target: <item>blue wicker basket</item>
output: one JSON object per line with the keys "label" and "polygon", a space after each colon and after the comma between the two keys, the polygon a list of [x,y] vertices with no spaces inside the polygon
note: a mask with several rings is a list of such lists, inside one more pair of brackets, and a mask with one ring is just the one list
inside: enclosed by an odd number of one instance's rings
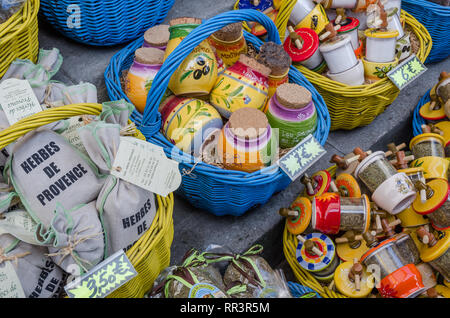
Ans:
{"label": "blue wicker basket", "polygon": [[421,23],[426,27],[432,38],[433,44],[431,52],[426,61],[428,63],[436,62],[447,58],[450,54],[450,42],[448,33],[450,29],[450,7],[446,7],[426,0],[402,0],[402,8],[412,15]]}
{"label": "blue wicker basket", "polygon": [[[179,162],[179,168],[183,175],[182,185],[177,192],[187,199],[191,204],[198,208],[209,211],[216,215],[241,215],[253,207],[267,202],[273,194],[286,188],[292,182],[287,175],[274,165],[253,173],[248,173],[239,171],[227,170],[201,162],[196,162],[194,157],[183,152],[172,144],[159,132],[161,125],[161,117],[158,108],[171,76],[181,63],[195,47],[214,32],[231,23],[243,21],[255,21],[262,24],[268,31],[269,39],[279,44],[280,40],[277,29],[273,23],[266,15],[254,10],[239,10],[221,14],[204,22],[192,31],[174,51],[169,56],[153,81],[148,97],[144,115],[134,112],[131,118],[150,142],[164,147],[167,156]],[[142,38],[130,44],[114,56],[105,72],[105,78],[109,96],[112,100],[124,98],[129,101],[121,87],[120,78],[123,70],[128,70],[134,58],[134,51],[143,44]],[[292,67],[289,74],[290,82],[297,83],[305,87],[311,91],[318,114],[318,126],[314,136],[323,146],[327,139],[330,127],[330,117],[324,101],[316,90],[297,69]],[[245,36],[248,42],[258,48],[264,43],[252,35],[246,32]]]}
{"label": "blue wicker basket", "polygon": [[419,112],[421,107],[432,99],[430,97],[430,91],[432,90],[428,90],[420,100],[418,104],[414,110],[413,117],[413,123],[412,121],[413,127],[413,132],[414,136],[416,136],[422,133],[421,125],[426,124],[426,120],[422,117],[421,116]]}
{"label": "blue wicker basket", "polygon": [[41,15],[57,30],[64,35],[79,42],[91,45],[100,46],[108,46],[132,41],[143,34],[147,29],[164,21],[168,12],[173,5],[175,0],[58,0],[41,0]]}
{"label": "blue wicker basket", "polygon": [[288,286],[293,297],[298,298],[322,298],[317,292],[310,288],[293,282],[288,282]]}

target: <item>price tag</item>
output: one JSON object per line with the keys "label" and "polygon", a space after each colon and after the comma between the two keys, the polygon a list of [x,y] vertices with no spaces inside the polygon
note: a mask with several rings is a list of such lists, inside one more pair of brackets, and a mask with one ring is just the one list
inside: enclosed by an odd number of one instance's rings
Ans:
{"label": "price tag", "polygon": [[74,280],[65,286],[65,291],[70,298],[103,298],[110,294],[137,275],[136,271],[124,252],[125,251],[121,250],[112,255],[89,271],[88,273]]}
{"label": "price tag", "polygon": [[325,155],[326,151],[316,139],[311,135],[309,135],[293,148],[285,155],[276,162],[280,167],[291,179],[293,181],[301,175],[312,165],[316,162],[324,155]]}
{"label": "price tag", "polygon": [[4,81],[0,84],[0,105],[4,111],[10,125],[12,125],[18,121],[29,116],[42,111],[42,109],[30,85],[27,80],[20,80],[12,78]]}
{"label": "price tag", "polygon": [[417,57],[415,53],[405,60],[392,70],[386,74],[391,81],[401,90],[424,73],[427,69],[421,61]]}
{"label": "price tag", "polygon": [[147,190],[165,197],[170,193],[176,190],[181,185],[181,175],[178,168],[178,162],[168,159],[165,154],[162,148],[145,141],[130,137],[120,137],[120,143],[112,169],[111,174]]}

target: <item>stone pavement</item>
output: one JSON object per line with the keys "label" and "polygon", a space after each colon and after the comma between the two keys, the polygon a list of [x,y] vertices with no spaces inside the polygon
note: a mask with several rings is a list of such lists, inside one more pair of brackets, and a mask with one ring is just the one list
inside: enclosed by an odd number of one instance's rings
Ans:
{"label": "stone pavement", "polygon": [[[282,251],[282,234],[284,221],[277,213],[280,207],[287,207],[304,188],[298,179],[284,191],[273,196],[267,204],[253,209],[241,217],[218,217],[197,209],[187,203],[180,197],[176,196],[174,215],[175,234],[172,249],[172,263],[178,263],[186,251],[192,247],[202,250],[210,244],[218,244],[230,247],[237,252],[242,252],[255,243],[262,243],[265,249],[264,255],[272,265],[287,268]],[[368,126],[349,131],[339,131],[331,132],[325,147],[328,152],[322,159],[309,169],[310,173],[329,167],[329,158],[335,153],[342,155],[350,152],[357,146],[374,151],[384,149],[386,144],[393,141],[398,143],[409,140],[412,135],[411,121],[413,109],[421,97],[436,81],[439,74],[442,70],[450,71],[450,59],[428,66],[428,71],[401,92],[398,98],[378,117]],[[59,48],[64,58],[64,62],[60,71],[55,78],[68,84],[76,84],[83,80],[96,84],[99,92],[99,102],[108,101],[103,73],[112,56],[125,45],[106,48],[85,46],[63,37],[41,21],[39,37],[41,47],[47,49],[55,47]],[[182,16],[194,16],[206,19],[232,8],[234,0],[213,1],[209,0],[177,0],[166,20]],[[288,272],[286,277],[291,278],[292,274]]]}

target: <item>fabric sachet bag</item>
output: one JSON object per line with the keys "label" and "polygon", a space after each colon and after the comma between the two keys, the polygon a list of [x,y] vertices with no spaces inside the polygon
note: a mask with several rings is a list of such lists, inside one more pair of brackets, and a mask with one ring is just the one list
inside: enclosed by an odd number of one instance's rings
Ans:
{"label": "fabric sachet bag", "polygon": [[87,82],[83,82],[79,84],[75,85],[68,86],[63,83],[56,81],[50,81],[46,89],[46,90],[43,102],[43,106],[47,108],[59,107],[65,105],[85,103],[97,103],[97,88],[92,84]]}
{"label": "fabric sachet bag", "polygon": [[36,246],[22,242],[9,234],[1,234],[0,239],[0,298],[21,298],[25,297],[32,298],[59,298],[62,292],[68,275],[61,270],[46,254],[48,252],[46,247],[40,246]]}
{"label": "fabric sachet bag", "polygon": [[96,200],[105,180],[104,176],[99,173],[97,167],[85,156],[78,151],[62,136],[51,130],[47,127],[42,127],[27,134],[21,138],[8,150],[11,154],[6,164],[5,171],[5,177],[9,178],[22,203],[39,228],[39,236],[43,244],[50,244],[50,239],[46,233],[54,216],[57,204],[60,203],[68,210]]}
{"label": "fabric sachet bag", "polygon": [[123,101],[105,103],[100,119],[78,129],[78,133],[87,152],[102,174],[109,174],[98,196],[96,205],[106,236],[106,257],[122,249],[128,250],[150,228],[156,213],[155,195],[153,193],[110,174],[120,143],[121,134],[128,129],[128,118],[134,108],[132,105]]}

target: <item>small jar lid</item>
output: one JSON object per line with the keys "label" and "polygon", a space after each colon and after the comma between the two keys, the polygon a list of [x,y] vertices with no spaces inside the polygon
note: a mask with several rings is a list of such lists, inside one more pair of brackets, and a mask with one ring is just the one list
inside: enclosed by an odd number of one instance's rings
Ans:
{"label": "small jar lid", "polygon": [[296,258],[301,267],[310,272],[315,272],[323,270],[329,266],[332,262],[335,257],[336,252],[335,247],[333,242],[327,235],[320,233],[311,233],[304,236],[305,240],[312,240],[316,246],[323,254],[322,256],[314,255],[308,253],[303,243],[299,242],[297,247],[296,254]]}
{"label": "small jar lid", "polygon": [[383,39],[392,38],[396,38],[399,34],[400,33],[396,30],[394,30],[380,31],[374,28],[370,29],[368,29],[364,32],[366,37],[377,38],[385,38]]}
{"label": "small jar lid", "polygon": [[150,47],[149,48],[145,47],[147,48],[140,48],[136,50],[135,55],[135,61],[142,64],[151,65],[158,65],[163,64],[165,52],[159,49]]}
{"label": "small jar lid", "polygon": [[[347,17],[346,22],[345,24],[341,24],[341,28],[336,32],[340,33],[346,33],[356,29],[359,27],[360,23],[358,19],[353,17]],[[335,20],[333,20],[332,23],[335,24]]]}
{"label": "small jar lid", "polygon": [[261,111],[255,108],[248,107],[244,107],[239,109],[232,113],[229,119],[228,124],[232,133],[236,136],[240,138],[248,139],[252,139],[256,138],[260,136],[266,132],[269,125],[268,120],[265,114]]}
{"label": "small jar lid", "polygon": [[444,233],[443,237],[439,239],[435,245],[431,247],[425,246],[422,250],[421,248],[420,257],[424,262],[430,262],[438,258],[444,254],[445,253],[446,253],[450,246],[450,228],[449,230],[441,231]]}
{"label": "small jar lid", "polygon": [[420,196],[417,196],[415,200],[412,205],[415,212],[424,215],[429,214],[433,212],[443,205],[448,198],[449,192],[449,186],[447,181],[442,179],[434,179],[426,184],[430,186],[433,191],[433,196],[424,203],[422,203]]}
{"label": "small jar lid", "polygon": [[322,53],[326,53],[337,49],[350,43],[351,45],[351,40],[350,36],[346,35],[340,35],[328,40],[321,44],[319,48]]}
{"label": "small jar lid", "polygon": [[290,37],[287,37],[284,43],[284,48],[291,58],[293,62],[301,62],[307,60],[312,57],[317,50],[319,46],[319,38],[317,34],[314,30],[307,28],[300,28],[294,31],[303,39],[303,45],[301,49],[298,49],[292,41]]}
{"label": "small jar lid", "polygon": [[418,135],[411,140],[410,143],[409,147],[411,150],[414,146],[422,141],[428,140],[431,139],[437,139],[444,147],[444,139],[441,135],[433,133],[424,133],[419,135]]}
{"label": "small jar lid", "polygon": [[428,102],[421,106],[419,110],[419,113],[422,118],[432,121],[439,120],[446,118],[445,110],[444,107],[440,107],[439,109],[435,110],[430,110],[429,108],[430,102]]}
{"label": "small jar lid", "polygon": [[347,173],[340,173],[336,178],[335,182],[338,189],[343,189],[348,195],[345,196],[349,197],[353,197],[357,198],[361,197],[361,190],[359,185],[355,178],[351,175]]}
{"label": "small jar lid", "polygon": [[300,197],[295,200],[291,206],[292,209],[297,211],[299,215],[296,219],[288,218],[287,217],[286,224],[289,232],[294,235],[298,235],[302,233],[306,230],[310,223],[312,211],[311,201],[305,197]]}
{"label": "small jar lid", "polygon": [[165,46],[168,42],[170,37],[169,26],[170,25],[161,24],[152,27],[147,30],[144,34],[144,41],[151,46],[156,47],[161,47]]}
{"label": "small jar lid", "polygon": [[294,109],[299,109],[304,107],[310,104],[312,100],[312,95],[310,91],[302,86],[294,83],[286,83],[279,86],[276,90],[276,95],[278,102],[282,104],[284,107]]}
{"label": "small jar lid", "polygon": [[175,18],[170,20],[169,23],[170,26],[181,25],[187,24],[188,25],[198,25],[202,23],[202,20],[198,18],[190,17],[178,17],[180,18]]}
{"label": "small jar lid", "polygon": [[355,298],[360,298],[367,297],[371,292],[373,288],[373,284],[368,284],[369,278],[368,273],[363,270],[360,279],[360,289],[358,292],[356,289],[355,283],[349,280],[348,276],[353,266],[353,261],[347,261],[340,264],[336,269],[334,273],[334,279],[337,289],[343,294],[348,297]]}
{"label": "small jar lid", "polygon": [[308,192],[307,188],[305,188],[305,192],[307,197],[311,199],[317,196],[321,196],[323,194],[327,192],[330,187],[331,182],[332,178],[330,174],[327,170],[319,170],[310,177],[316,182],[316,186],[313,188],[314,192],[313,194],[312,194]]}
{"label": "small jar lid", "polygon": [[445,141],[446,145],[450,142],[450,121],[446,120],[447,121],[442,121],[436,124],[435,126],[442,131],[443,131],[444,135],[443,137]]}

